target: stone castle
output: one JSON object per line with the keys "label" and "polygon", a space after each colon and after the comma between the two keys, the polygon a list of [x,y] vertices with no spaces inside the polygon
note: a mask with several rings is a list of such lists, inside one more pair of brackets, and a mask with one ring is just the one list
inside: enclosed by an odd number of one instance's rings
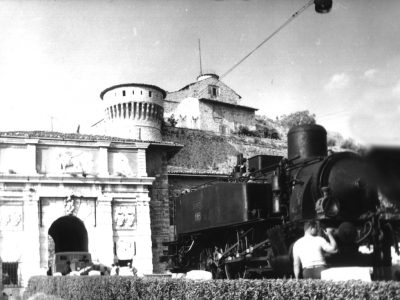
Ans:
{"label": "stone castle", "polygon": [[[3,272],[7,272],[9,280],[6,285],[18,287],[26,286],[28,278],[33,275],[45,274],[55,252],[78,251],[87,251],[91,253],[93,261],[108,265],[117,260],[131,261],[140,274],[164,272],[164,265],[158,261],[166,248],[162,244],[173,237],[173,225],[170,221],[171,198],[168,179],[168,162],[184,145],[163,140],[161,126],[164,118],[174,114],[178,119],[178,126],[216,132],[220,134],[227,134],[239,126],[254,126],[254,108],[239,105],[240,96],[220,81],[216,75],[204,75],[195,82],[176,92],[168,94],[162,89],[153,85],[135,83],[115,85],[104,90],[100,95],[105,111],[102,135],[73,134],[37,131],[17,132],[0,132],[0,256],[2,260]],[[194,112],[184,108],[194,103],[197,107]],[[174,182],[181,175],[175,173]]]}

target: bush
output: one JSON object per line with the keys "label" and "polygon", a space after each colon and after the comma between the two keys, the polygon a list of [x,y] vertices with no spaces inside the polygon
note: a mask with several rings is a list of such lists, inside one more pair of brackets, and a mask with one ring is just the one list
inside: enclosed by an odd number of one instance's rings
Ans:
{"label": "bush", "polygon": [[175,118],[174,114],[173,114],[167,119],[167,123],[168,122],[170,126],[175,127],[176,127],[176,126],[178,122]]}
{"label": "bush", "polygon": [[53,277],[37,276],[30,279],[24,296],[25,300],[31,295],[41,292],[50,295],[55,295],[67,299],[158,299],[325,299],[400,299],[400,283],[391,281],[364,283],[359,281],[335,282],[315,280],[284,280],[280,279],[274,280],[228,280],[196,281],[177,279],[142,279],[134,277],[107,276],[59,277]]}
{"label": "bush", "polygon": [[259,125],[256,125],[256,130],[250,130],[248,127],[240,125],[238,130],[236,133],[239,135],[252,137],[265,138],[276,139],[280,139],[279,133],[274,129],[270,129],[266,127],[263,127]]}
{"label": "bush", "polygon": [[240,125],[237,133],[240,135],[249,136],[255,136],[255,133],[253,131],[249,130],[250,129],[246,126],[244,126]]}

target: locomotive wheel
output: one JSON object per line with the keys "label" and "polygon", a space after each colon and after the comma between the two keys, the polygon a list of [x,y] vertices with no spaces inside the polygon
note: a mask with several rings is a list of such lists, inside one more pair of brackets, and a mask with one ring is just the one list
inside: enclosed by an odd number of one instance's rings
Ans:
{"label": "locomotive wheel", "polygon": [[225,264],[224,268],[225,270],[225,274],[227,279],[244,279],[246,274],[245,270],[246,269],[241,266],[234,267],[228,264]]}

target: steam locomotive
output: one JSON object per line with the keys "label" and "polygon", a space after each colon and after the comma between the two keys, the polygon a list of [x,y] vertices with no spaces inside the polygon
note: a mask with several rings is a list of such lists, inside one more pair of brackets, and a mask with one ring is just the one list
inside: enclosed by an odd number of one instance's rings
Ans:
{"label": "steam locomotive", "polygon": [[[292,247],[294,242],[303,235],[303,225],[306,220],[318,220],[321,236],[325,227],[335,227],[334,235],[338,244],[338,253],[327,257],[327,263],[332,266],[372,266],[376,268],[391,265],[391,246],[397,245],[395,231],[396,222],[389,216],[383,212],[377,185],[376,171],[372,163],[354,152],[328,152],[326,130],[320,125],[301,125],[291,129],[288,134],[288,157],[259,155],[246,160],[240,155],[230,178],[225,182],[217,182],[197,189],[183,195],[176,202],[176,224],[177,240],[168,243],[168,253],[164,258],[168,263],[168,268],[173,272],[185,272],[196,269],[211,271],[214,278],[262,278],[292,276]],[[360,253],[359,248],[362,244],[374,250],[366,254]]]}

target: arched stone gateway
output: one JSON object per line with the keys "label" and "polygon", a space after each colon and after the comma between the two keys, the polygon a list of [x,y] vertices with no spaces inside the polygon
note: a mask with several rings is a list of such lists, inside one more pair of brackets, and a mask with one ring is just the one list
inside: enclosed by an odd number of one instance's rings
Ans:
{"label": "arched stone gateway", "polygon": [[49,249],[49,266],[53,268],[48,270],[50,273],[55,272],[61,273],[65,275],[72,271],[77,271],[84,270],[92,265],[91,255],[88,251],[88,234],[83,221],[74,215],[70,214],[59,218],[52,223],[48,231]]}
{"label": "arched stone gateway", "polygon": [[79,252],[88,252],[88,234],[84,224],[80,219],[72,215],[70,215],[61,217],[52,223],[47,233],[53,238],[55,245],[55,253],[62,252],[70,252],[74,251]]}
{"label": "arched stone gateway", "polygon": [[[173,143],[157,140],[151,136],[148,141],[116,137],[48,132],[24,132],[0,133],[0,255],[4,272],[6,265],[11,267],[15,275],[13,282],[22,288],[26,286],[30,277],[36,275],[45,275],[51,265],[56,273],[54,266],[71,260],[71,269],[79,267],[88,260],[95,264],[111,265],[116,254],[119,259],[129,259],[140,274],[150,274],[153,270],[153,257],[156,266],[160,265],[157,258],[163,250],[162,242],[168,239],[169,220],[168,213],[168,196],[167,159],[182,147]],[[134,91],[143,98],[109,104],[114,109],[112,117],[124,122],[129,122],[129,117],[135,117],[135,126],[151,123],[158,133],[162,109],[156,107],[163,104],[163,92],[157,88],[148,86],[148,89]],[[115,104],[121,104],[121,112],[129,114],[122,120],[122,116],[115,114]],[[155,203],[150,215],[150,203],[149,188],[153,186],[151,200]],[[135,86],[130,86],[132,97]],[[125,91],[127,97],[129,90],[122,86]],[[148,137],[142,132],[141,139]],[[152,235],[157,243],[152,244]],[[142,118],[136,122],[139,113]],[[152,222],[151,216],[158,220]]]}

